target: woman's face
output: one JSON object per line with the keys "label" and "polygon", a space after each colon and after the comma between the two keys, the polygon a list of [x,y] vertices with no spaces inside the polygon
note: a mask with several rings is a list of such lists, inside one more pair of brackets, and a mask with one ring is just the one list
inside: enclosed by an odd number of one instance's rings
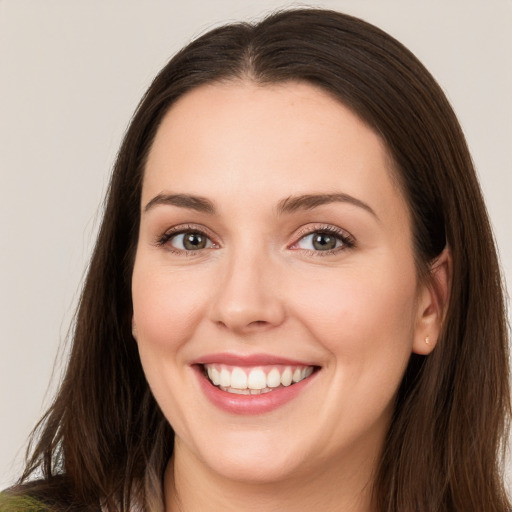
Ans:
{"label": "woman's face", "polygon": [[390,169],[390,162],[381,139],[347,108],[317,88],[301,83],[261,86],[243,82],[203,86],[182,97],[164,117],[149,155],[143,184],[141,223],[133,276],[134,331],[146,377],[160,407],[176,432],[175,462],[241,481],[276,481],[328,471],[366,472],[378,456],[392,414],[393,400],[412,351],[425,352],[425,318],[429,310],[430,292],[418,284],[413,255],[409,211]]}

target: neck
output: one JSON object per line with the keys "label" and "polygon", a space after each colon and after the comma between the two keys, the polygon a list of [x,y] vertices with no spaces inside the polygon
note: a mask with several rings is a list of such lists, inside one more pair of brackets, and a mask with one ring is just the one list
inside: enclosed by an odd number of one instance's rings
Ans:
{"label": "neck", "polygon": [[278,482],[254,482],[234,481],[214,472],[194,456],[181,450],[178,443],[173,457],[169,462],[164,478],[165,512],[197,512],[207,510],[211,512],[232,512],[242,510],[246,512],[280,512],[284,510],[292,510],[296,512],[311,512],[311,510],[321,510],[325,512],[372,512],[371,493],[375,463],[366,461],[355,466],[347,467],[340,465],[335,468],[327,467],[292,477],[284,478]]}

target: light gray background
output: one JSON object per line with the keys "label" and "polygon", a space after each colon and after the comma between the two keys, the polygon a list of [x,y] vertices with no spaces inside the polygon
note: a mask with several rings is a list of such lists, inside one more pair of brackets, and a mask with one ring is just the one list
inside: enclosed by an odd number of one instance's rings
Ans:
{"label": "light gray background", "polygon": [[[57,352],[65,356],[64,342],[100,217],[100,204],[122,134],[138,101],[154,75],[177,49],[199,34],[220,23],[242,19],[254,19],[270,9],[300,4],[280,1],[200,0],[175,1],[139,0],[0,0],[0,459],[0,488],[9,485],[18,474],[27,436],[50,399],[63,364],[57,364],[52,386],[48,388]],[[479,173],[497,239],[509,289],[512,289],[512,246],[510,223],[512,216],[512,0],[330,0],[307,3],[336,9],[362,17],[389,32],[411,49],[434,74],[452,102],[465,131]]]}

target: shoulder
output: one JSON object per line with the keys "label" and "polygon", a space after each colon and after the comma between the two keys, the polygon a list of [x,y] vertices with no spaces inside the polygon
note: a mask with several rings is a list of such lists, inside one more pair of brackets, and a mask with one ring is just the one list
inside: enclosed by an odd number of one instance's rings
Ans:
{"label": "shoulder", "polygon": [[0,512],[100,512],[100,508],[96,507],[92,508],[76,504],[67,491],[63,481],[49,483],[42,480],[37,480],[14,486],[4,491],[0,492]]}
{"label": "shoulder", "polygon": [[11,490],[7,490],[0,493],[0,512],[53,512],[49,506],[42,501],[30,495],[11,492]]}

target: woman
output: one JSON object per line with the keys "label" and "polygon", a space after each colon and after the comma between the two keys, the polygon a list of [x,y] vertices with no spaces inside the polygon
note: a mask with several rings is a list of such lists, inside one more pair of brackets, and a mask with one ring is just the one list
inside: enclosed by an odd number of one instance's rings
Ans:
{"label": "woman", "polygon": [[[509,511],[500,473],[500,455],[510,408],[505,317],[497,259],[485,208],[461,129],[441,89],[414,56],[392,38],[365,22],[327,10],[298,10],[274,14],[256,25],[238,24],[215,29],[187,46],[163,69],[144,96],[123,142],[109,189],[104,218],[78,310],[70,363],[56,400],[39,425],[39,437],[19,484],[6,499],[10,508],[22,496],[55,510],[198,510]],[[32,484],[27,481],[40,469],[44,477]]]}

